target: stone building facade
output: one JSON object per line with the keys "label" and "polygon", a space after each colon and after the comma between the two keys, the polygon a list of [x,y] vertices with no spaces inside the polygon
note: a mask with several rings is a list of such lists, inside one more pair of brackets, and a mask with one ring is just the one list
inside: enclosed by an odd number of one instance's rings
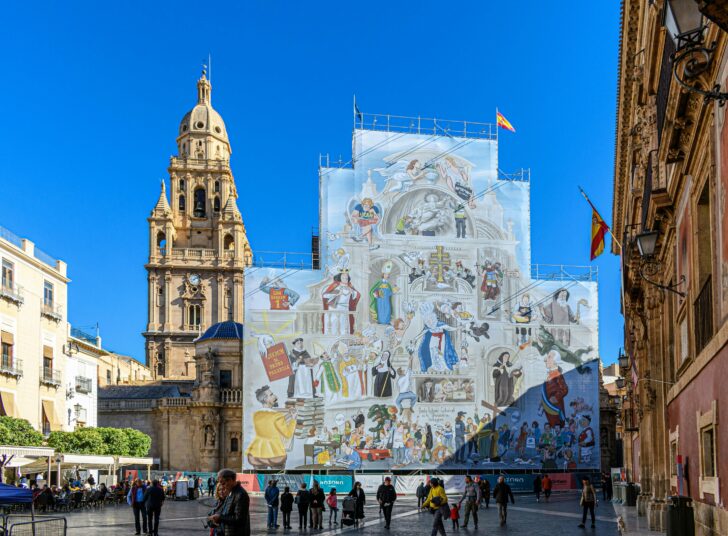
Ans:
{"label": "stone building facade", "polygon": [[[728,119],[719,99],[705,99],[703,94],[719,85],[724,92],[728,81],[727,21],[724,2],[625,0],[622,4],[614,192],[613,230],[623,246],[614,245],[622,259],[625,342],[630,367],[622,371],[626,379],[626,398],[623,409],[624,457],[629,479],[639,483],[638,513],[647,516],[651,529],[666,529],[666,497],[682,492],[693,499],[696,535],[728,534],[728,515],[723,498],[728,492],[728,457],[719,455],[728,446],[728,428],[718,417],[728,413],[728,402],[722,380],[728,372],[728,209],[725,198],[728,191]],[[677,462],[682,462],[686,479],[678,480]],[[653,254],[650,240],[656,240]]]}
{"label": "stone building facade", "polygon": [[69,429],[66,417],[66,356],[64,352],[67,338],[67,268],[65,262],[50,257],[29,240],[18,236],[0,226],[0,261],[2,273],[0,284],[0,414],[28,420],[34,428],[47,434],[51,431]]}
{"label": "stone building facade", "polygon": [[170,200],[163,180],[160,196],[149,218],[148,301],[148,324],[144,334],[146,341],[146,362],[156,379],[190,379],[195,377],[193,350],[193,341],[212,324],[229,320],[243,322],[243,269],[250,264],[252,256],[241,215],[236,203],[238,195],[229,161],[232,152],[223,119],[211,105],[211,86],[204,72],[197,84],[197,105],[182,118],[177,139],[178,155],[171,158],[169,169]]}
{"label": "stone building facade", "polygon": [[152,448],[149,455],[160,460],[160,470],[216,471],[223,467],[241,468],[242,428],[242,365],[241,356],[242,324],[229,321],[212,325],[194,344],[195,378],[188,380],[164,380],[131,385],[115,385],[99,389],[99,426],[128,427],[137,429],[152,436]]}

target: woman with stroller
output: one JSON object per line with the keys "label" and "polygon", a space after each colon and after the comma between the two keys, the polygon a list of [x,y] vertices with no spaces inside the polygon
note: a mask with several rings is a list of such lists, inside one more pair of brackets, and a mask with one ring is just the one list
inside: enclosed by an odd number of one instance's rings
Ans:
{"label": "woman with stroller", "polygon": [[366,497],[363,489],[361,483],[356,481],[353,488],[348,495],[356,499],[355,521],[358,526],[359,521],[365,517],[364,510],[364,506],[366,502]]}

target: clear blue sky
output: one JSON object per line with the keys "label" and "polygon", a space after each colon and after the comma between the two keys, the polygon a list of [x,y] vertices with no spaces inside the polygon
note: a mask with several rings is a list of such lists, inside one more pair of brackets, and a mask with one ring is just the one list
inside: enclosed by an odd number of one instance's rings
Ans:
{"label": "clear blue sky", "polygon": [[[154,205],[175,143],[179,120],[194,104],[201,62],[212,53],[213,104],[225,119],[233,149],[232,165],[241,198],[239,203],[254,250],[306,251],[310,229],[317,224],[317,168],[319,152],[348,160],[351,152],[351,98],[355,92],[362,111],[493,122],[496,105],[519,131],[501,135],[499,164],[504,171],[531,167],[533,262],[588,265],[590,210],[577,191],[581,184],[609,222],[611,218],[619,16],[619,2],[397,2],[376,0],[362,3],[250,0],[242,2],[7,3],[0,42],[5,52],[0,157],[0,223],[70,264],[69,317],[78,326],[100,323],[105,346],[144,359],[142,332],[147,318],[145,263],[148,245],[146,218]],[[595,262],[600,271],[600,351],[606,363],[614,361],[622,341],[618,258],[607,253]],[[277,231],[282,219],[294,223],[282,237]]]}

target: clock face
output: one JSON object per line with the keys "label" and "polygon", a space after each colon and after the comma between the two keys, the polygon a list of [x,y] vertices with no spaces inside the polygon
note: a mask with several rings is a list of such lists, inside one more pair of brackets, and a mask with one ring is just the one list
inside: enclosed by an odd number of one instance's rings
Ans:
{"label": "clock face", "polygon": [[201,278],[199,274],[192,274],[189,276],[189,280],[191,284],[196,286],[200,284]]}

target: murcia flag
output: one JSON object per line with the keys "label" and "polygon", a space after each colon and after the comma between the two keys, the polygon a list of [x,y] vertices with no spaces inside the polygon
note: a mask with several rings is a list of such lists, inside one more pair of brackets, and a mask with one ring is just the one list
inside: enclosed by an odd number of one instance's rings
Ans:
{"label": "murcia flag", "polygon": [[498,126],[507,130],[515,133],[515,129],[507,119],[498,111],[496,111],[497,124]]}
{"label": "murcia flag", "polygon": [[597,257],[602,254],[605,248],[605,236],[608,231],[609,227],[603,220],[597,211],[593,208],[592,219],[591,242],[590,257],[592,261]]}

